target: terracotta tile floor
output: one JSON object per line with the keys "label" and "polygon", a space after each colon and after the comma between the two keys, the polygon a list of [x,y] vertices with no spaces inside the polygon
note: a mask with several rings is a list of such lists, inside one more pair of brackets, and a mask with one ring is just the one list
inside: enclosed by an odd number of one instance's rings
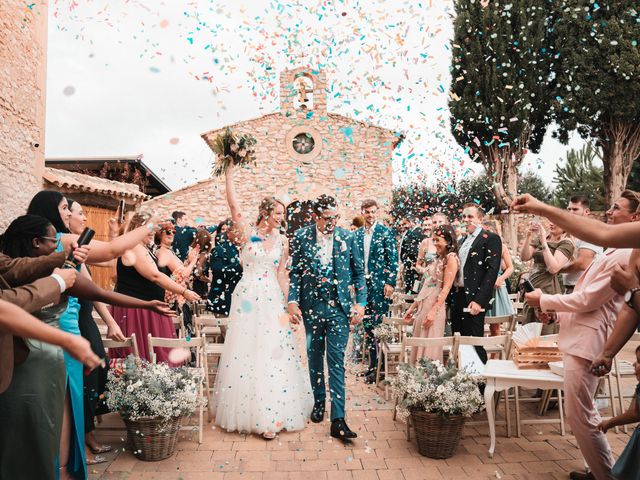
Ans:
{"label": "terracotta tile floor", "polygon": [[[494,458],[489,458],[487,452],[489,440],[487,425],[467,426],[455,455],[448,460],[435,460],[420,456],[414,441],[406,442],[403,423],[392,421],[392,404],[384,400],[382,390],[366,385],[353,374],[361,367],[352,365],[348,370],[348,423],[360,436],[350,445],[345,445],[329,437],[329,421],[318,425],[310,423],[304,431],[280,434],[276,439],[268,442],[257,436],[225,432],[205,422],[203,444],[197,444],[197,430],[181,432],[176,453],[168,459],[158,462],[145,462],[136,459],[131,452],[124,449],[125,430],[105,430],[104,427],[121,427],[122,423],[116,413],[105,416],[97,431],[97,437],[102,442],[114,445],[117,451],[106,454],[109,463],[89,467],[89,479],[246,480],[296,479],[305,480],[348,480],[481,479],[567,479],[570,471],[583,468],[582,456],[570,431],[562,437],[556,425],[531,425],[522,427],[522,436],[507,438],[505,428],[497,426],[497,446]],[[621,453],[631,433],[631,427],[628,434],[609,432],[608,437],[616,457]],[[626,393],[631,393],[636,383],[634,379],[627,379],[624,384]],[[525,416],[535,415],[533,404],[524,404]],[[633,353],[628,346],[622,358],[633,359]],[[549,418],[557,417],[557,410],[546,413]],[[472,420],[483,420],[485,414],[481,414]],[[504,411],[501,404],[498,418]]]}

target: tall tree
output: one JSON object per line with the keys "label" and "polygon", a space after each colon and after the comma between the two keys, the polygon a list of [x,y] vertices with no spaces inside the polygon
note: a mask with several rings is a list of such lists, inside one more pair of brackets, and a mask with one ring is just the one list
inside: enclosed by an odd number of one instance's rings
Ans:
{"label": "tall tree", "polygon": [[640,17],[637,0],[622,0],[595,2],[591,0],[560,0],[555,2],[553,9],[557,19],[555,28],[556,48],[561,62],[556,75],[557,82],[554,106],[559,127],[557,133],[561,141],[567,143],[569,131],[577,130],[583,138],[593,138],[602,149],[603,155],[605,199],[608,205],[617,198],[624,188],[635,159],[640,156],[640,45]]}
{"label": "tall tree", "polygon": [[[555,60],[551,26],[553,22],[548,5],[551,0],[454,0],[455,13],[452,64],[452,82],[449,103],[453,136],[473,160],[482,163],[493,184],[493,190],[499,209],[507,208],[517,191],[518,168],[528,150],[538,151],[550,120],[551,103],[548,91],[554,85],[552,71]],[[505,240],[513,247],[516,243],[515,218],[509,214],[504,225]]]}

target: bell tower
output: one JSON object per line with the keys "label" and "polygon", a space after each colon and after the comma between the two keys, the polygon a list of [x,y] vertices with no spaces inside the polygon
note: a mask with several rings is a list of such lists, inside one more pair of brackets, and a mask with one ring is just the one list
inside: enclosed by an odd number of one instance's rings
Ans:
{"label": "bell tower", "polygon": [[307,67],[301,67],[294,70],[286,70],[281,73],[280,78],[280,95],[281,113],[288,116],[304,116],[306,117],[319,115],[323,116],[327,114],[326,107],[326,76],[323,72]]}

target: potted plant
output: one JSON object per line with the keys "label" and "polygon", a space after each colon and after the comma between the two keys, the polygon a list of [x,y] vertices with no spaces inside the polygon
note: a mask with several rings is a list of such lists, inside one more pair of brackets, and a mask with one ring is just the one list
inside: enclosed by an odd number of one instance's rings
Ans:
{"label": "potted plant", "polygon": [[445,366],[441,362],[422,359],[415,365],[401,364],[398,369],[398,373],[391,382],[391,387],[394,394],[400,400],[397,406],[398,416],[406,421],[410,420],[414,427],[419,451],[424,456],[441,459],[451,457],[459,443],[466,418],[477,412],[485,405],[477,385],[478,379],[464,369],[460,369],[451,361]]}
{"label": "potted plant", "polygon": [[162,363],[155,364],[130,355],[124,362],[122,368],[110,370],[108,376],[107,406],[113,411],[119,412],[127,428],[128,440],[136,456],[142,460],[151,461],[161,460],[170,457],[175,449],[177,435],[184,417],[191,415],[203,400],[199,393],[201,380],[198,375],[186,367],[172,368]]}

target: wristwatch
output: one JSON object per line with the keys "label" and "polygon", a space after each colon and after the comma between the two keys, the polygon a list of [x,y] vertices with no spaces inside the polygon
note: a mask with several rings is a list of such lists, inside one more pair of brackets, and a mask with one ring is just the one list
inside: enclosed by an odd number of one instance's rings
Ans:
{"label": "wristwatch", "polygon": [[624,295],[624,300],[628,307],[632,309],[634,308],[633,301],[634,296],[637,291],[640,291],[640,287],[635,287],[627,291]]}

